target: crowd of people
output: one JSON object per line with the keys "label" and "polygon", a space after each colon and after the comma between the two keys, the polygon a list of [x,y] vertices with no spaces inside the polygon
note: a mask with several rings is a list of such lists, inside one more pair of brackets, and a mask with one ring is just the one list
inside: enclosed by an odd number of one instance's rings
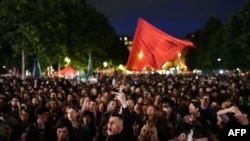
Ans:
{"label": "crowd of people", "polygon": [[[153,74],[142,74],[126,75],[116,72],[111,75],[106,75],[98,78],[98,83],[84,82],[74,79],[69,79],[54,77],[44,77],[36,79],[29,77],[23,80],[17,77],[13,77],[9,76],[0,78],[0,141],[78,141],[194,141],[223,141],[229,138],[244,137],[249,137],[250,131],[250,75],[247,73],[243,74],[229,74],[225,75],[213,74],[186,74],[164,75],[155,73]],[[234,129],[244,129],[245,134],[234,134]]]}

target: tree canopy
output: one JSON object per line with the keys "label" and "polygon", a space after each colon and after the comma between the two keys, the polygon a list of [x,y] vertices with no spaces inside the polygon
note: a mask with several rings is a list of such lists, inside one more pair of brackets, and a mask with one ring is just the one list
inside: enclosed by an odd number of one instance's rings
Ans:
{"label": "tree canopy", "polygon": [[241,9],[239,14],[234,14],[227,20],[224,25],[217,17],[213,17],[209,18],[202,28],[195,31],[187,35],[187,38],[193,41],[196,45],[198,49],[194,50],[189,50],[186,57],[187,57],[186,63],[191,70],[194,69],[210,70],[219,69],[225,69],[234,70],[238,68],[242,70],[249,70],[250,68],[249,63],[250,65],[250,50],[247,48],[250,44],[250,31],[249,33],[250,25],[250,0],[246,0],[244,5]]}
{"label": "tree canopy", "polygon": [[[54,1],[48,0],[1,0],[0,5],[0,64],[10,68],[14,66],[20,69],[21,65],[21,51],[24,50],[25,54],[25,60],[26,68],[31,70],[35,60],[39,60],[42,68],[52,65],[56,66],[59,62],[63,62],[64,58],[67,57],[71,59],[71,65],[77,68],[81,67],[86,68],[88,63],[88,54],[91,53],[93,68],[102,66],[103,61],[107,61],[117,65],[126,63],[129,52],[123,43],[119,40],[118,36],[112,26],[110,25],[109,20],[106,16],[99,12],[91,5],[84,0],[73,0],[69,1],[59,0]],[[187,50],[185,53],[187,66],[190,70],[195,69],[211,70],[216,69],[234,69],[239,68],[243,70],[248,70],[250,62],[250,51],[248,47],[250,44],[250,14],[250,0],[246,0],[244,5],[241,9],[239,14],[234,14],[228,19],[226,23],[222,23],[218,18],[214,17],[209,18],[202,28],[187,34],[186,39],[193,41],[198,49]]]}
{"label": "tree canopy", "polygon": [[[75,68],[86,67],[88,59],[88,53],[92,54],[93,67],[99,65],[105,60],[116,59],[115,63],[122,63],[127,59],[128,51],[124,45],[120,41],[113,28],[109,23],[108,17],[96,11],[96,9],[91,5],[87,4],[85,0],[73,0],[69,1],[59,0],[54,1],[48,0],[39,0],[35,1],[31,0],[13,0],[9,1],[0,1],[0,19],[1,17],[0,26],[0,62],[8,67],[14,66],[19,67],[21,66],[21,50],[24,50],[26,61],[26,68],[32,69],[33,60],[39,60],[42,67],[47,67],[46,66],[58,64],[59,61],[63,62],[63,58],[67,57],[71,59],[71,63]],[[116,50],[123,55],[119,56],[109,50]]]}

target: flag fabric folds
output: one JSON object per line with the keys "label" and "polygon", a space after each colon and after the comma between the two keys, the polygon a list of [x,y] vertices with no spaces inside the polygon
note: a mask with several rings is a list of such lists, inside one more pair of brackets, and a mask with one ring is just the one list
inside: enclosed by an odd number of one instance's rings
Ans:
{"label": "flag fabric folds", "polygon": [[178,55],[185,47],[195,47],[193,43],[189,41],[187,41],[181,40],[171,36],[152,25],[143,19],[139,18],[135,34],[133,43],[127,63],[127,70],[142,71],[148,67],[154,68],[156,70],[161,69],[162,65],[167,61],[173,61]]}

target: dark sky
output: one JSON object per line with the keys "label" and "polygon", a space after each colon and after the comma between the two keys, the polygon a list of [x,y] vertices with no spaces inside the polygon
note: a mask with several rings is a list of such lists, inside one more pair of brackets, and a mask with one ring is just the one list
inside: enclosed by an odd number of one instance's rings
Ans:
{"label": "dark sky", "polygon": [[105,15],[109,18],[110,23],[113,27],[117,34],[126,35],[134,35],[138,19],[140,17],[146,20],[150,23],[167,33],[171,35],[176,37],[183,38],[186,34],[194,31],[200,29],[211,16],[217,17],[224,23],[233,14],[238,14],[241,8],[244,4],[244,0],[85,0],[94,6],[97,10],[99,12]]}

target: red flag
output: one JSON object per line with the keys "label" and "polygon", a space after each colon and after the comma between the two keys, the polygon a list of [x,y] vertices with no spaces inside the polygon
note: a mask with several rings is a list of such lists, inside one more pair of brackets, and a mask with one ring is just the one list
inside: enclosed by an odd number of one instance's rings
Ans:
{"label": "red flag", "polygon": [[127,69],[131,70],[140,71],[147,67],[152,67],[157,70],[161,68],[163,64],[167,61],[172,61],[177,57],[178,53],[182,51],[185,47],[195,47],[193,43],[188,41],[181,40],[171,36],[162,31],[141,18],[139,18],[136,30],[132,47],[128,60],[127,65]]}

